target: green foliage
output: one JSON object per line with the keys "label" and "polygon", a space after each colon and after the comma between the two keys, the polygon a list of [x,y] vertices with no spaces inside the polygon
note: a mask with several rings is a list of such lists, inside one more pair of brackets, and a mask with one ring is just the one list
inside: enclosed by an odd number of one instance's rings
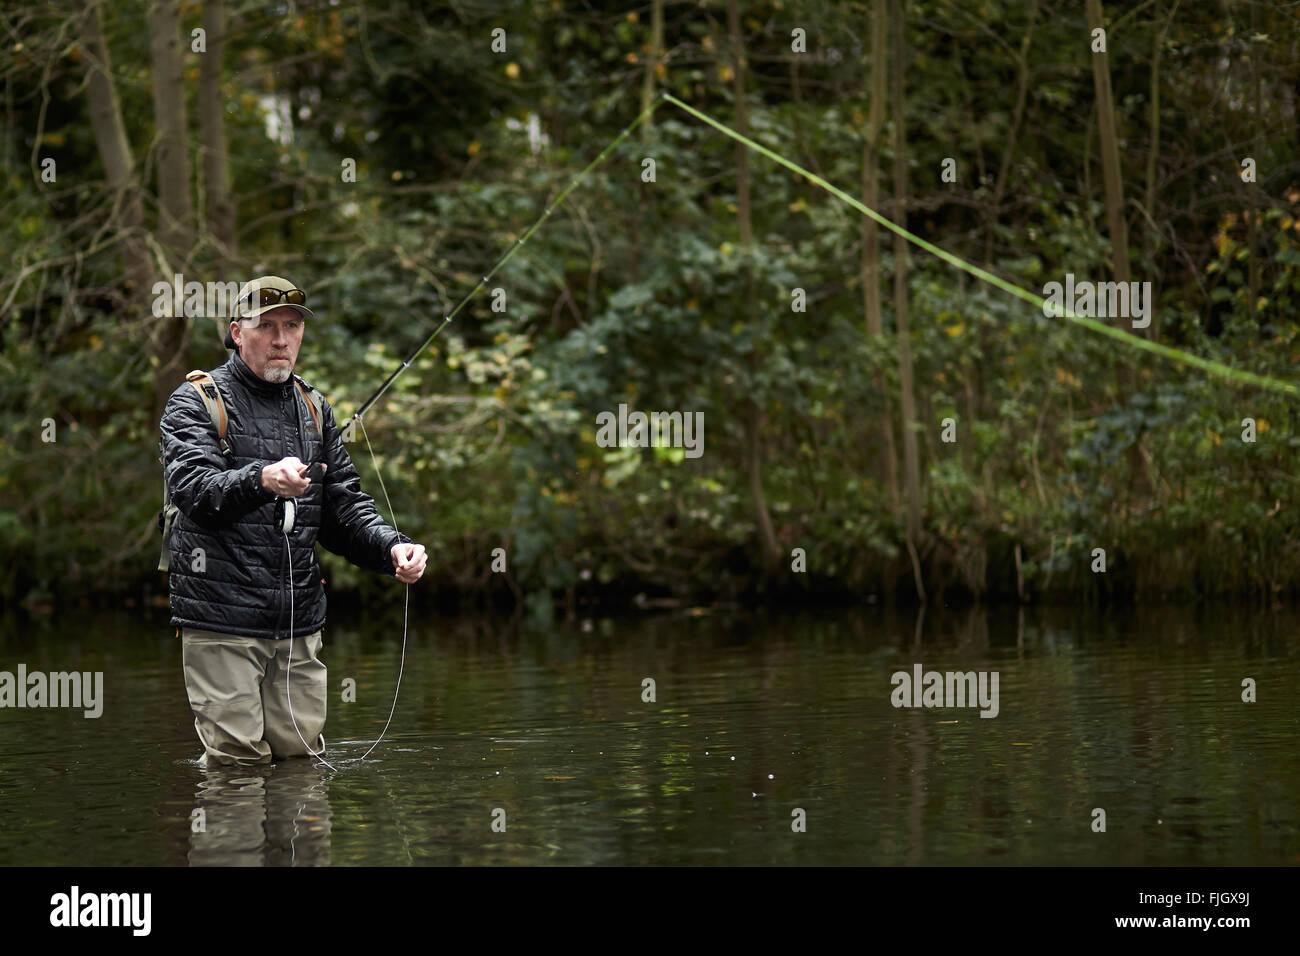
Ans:
{"label": "green foliage", "polygon": [[[892,236],[880,235],[885,335],[868,336],[863,316],[862,221],[852,209],[757,154],[748,157],[754,245],[741,244],[735,143],[665,104],[566,199],[370,411],[350,453],[382,510],[381,473],[398,526],[429,545],[440,586],[489,590],[491,549],[507,547],[511,581],[524,590],[656,586],[686,594],[736,594],[762,579],[749,477],[751,408],[759,413],[761,480],[784,563],[801,546],[816,582],[850,591],[890,589],[910,574],[901,514],[885,464],[889,442],[901,449]],[[240,216],[240,269],[284,272],[309,289],[315,310],[298,370],[329,397],[341,422],[419,344],[639,108],[649,18],[526,0],[491,9],[404,1],[382,5],[319,5],[278,21],[269,9],[238,9],[221,92]],[[1280,593],[1299,569],[1290,499],[1300,451],[1287,398],[1228,385],[1049,318],[913,249],[909,284],[928,571],[974,591],[1015,588],[1014,547],[1026,587],[1033,593]],[[159,494],[148,318],[129,313],[113,212],[84,100],[84,61],[70,52],[69,12],[34,10],[5,69],[15,96],[2,158],[0,250],[13,269],[0,288],[0,523],[6,598],[160,586],[152,526]],[[1277,55],[1297,26],[1293,8],[1270,1],[1250,8],[1184,4],[1168,27],[1162,3],[1126,14],[1110,53],[1135,280],[1152,280],[1159,306],[1151,334],[1172,346],[1290,381],[1300,335],[1300,197],[1295,180],[1294,59]],[[1031,5],[908,3],[909,229],[1032,290],[1065,275],[1110,279],[1114,256],[1106,232],[1086,27],[1077,4],[1040,3],[1027,48],[1023,116],[1014,111]],[[868,20],[860,5],[819,2],[792,7],[771,1],[744,5],[751,135],[857,194],[871,105]],[[667,7],[666,41],[674,55],[659,84],[726,123],[735,121],[725,21],[717,7]],[[142,3],[109,4],[106,25],[128,133],[138,157],[155,133]],[[596,446],[596,415],[619,408],[703,412],[705,452]],[[1149,197],[1151,53],[1160,41],[1161,131]],[[223,361],[210,323],[194,323],[189,366]],[[280,97],[294,125],[289,145],[267,137],[267,97]],[[892,112],[880,154],[882,211],[892,212]],[[328,558],[333,590],[373,586],[360,571]],[[813,56],[791,60],[790,18],[808,24]],[[1124,573],[1103,578],[1088,571],[1093,547],[1104,547]],[[40,183],[31,157],[50,153],[59,159],[58,187]],[[1240,150],[1223,145],[1250,143],[1260,181],[1240,183]],[[190,272],[215,262],[210,241],[198,243]],[[488,50],[496,26],[507,29],[507,53]],[[939,179],[943,158],[957,159],[958,182]],[[58,422],[57,443],[39,441],[44,418]],[[642,158],[656,158],[656,182],[641,182]],[[345,158],[357,160],[357,182],[340,181]],[[1241,441],[1245,417],[1257,421],[1258,441]],[[795,287],[805,292],[807,311],[790,310]],[[958,441],[939,438],[949,417]]]}

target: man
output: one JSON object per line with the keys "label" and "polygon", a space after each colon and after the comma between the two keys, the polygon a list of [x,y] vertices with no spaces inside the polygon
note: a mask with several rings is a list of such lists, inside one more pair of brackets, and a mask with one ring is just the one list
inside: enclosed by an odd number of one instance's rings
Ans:
{"label": "man", "polygon": [[326,668],[319,657],[327,603],[315,548],[317,542],[360,567],[392,575],[408,585],[423,576],[426,550],[386,524],[363,492],[329,404],[320,396],[318,414],[307,397],[310,387],[293,373],[304,334],[306,294],[281,277],[264,276],[243,285],[224,344],[235,351],[226,363],[210,372],[226,412],[225,452],[212,417],[194,384],[185,381],[168,399],[161,423],[165,477],[176,512],[170,538],[171,624],[181,630],[185,683],[203,748],[202,766],[254,764],[325,749]]}

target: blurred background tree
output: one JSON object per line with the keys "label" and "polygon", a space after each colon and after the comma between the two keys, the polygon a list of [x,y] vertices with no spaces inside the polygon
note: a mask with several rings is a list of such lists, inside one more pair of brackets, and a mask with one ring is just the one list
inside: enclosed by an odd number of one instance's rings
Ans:
{"label": "blurred background tree", "polygon": [[[930,240],[1033,290],[1065,277],[1151,281],[1158,301],[1149,336],[1260,373],[1293,378],[1300,283],[1300,11],[1282,0],[1226,6],[1155,0],[1131,6],[1050,2],[653,2],[578,8],[557,2],[207,4],[108,0],[9,5],[0,16],[5,103],[0,186],[0,337],[0,600],[37,606],[71,598],[165,602],[165,579],[155,572],[159,409],[186,370],[223,362],[220,317],[156,317],[151,289],[157,280],[238,281],[271,271],[306,287],[314,311],[298,369],[347,416],[598,151],[662,88],[854,193]],[[649,123],[590,176],[490,283],[505,292],[505,311],[478,295],[365,420],[403,529],[431,545],[434,588],[448,599],[654,595],[694,601],[758,596],[1113,597],[1228,595],[1271,601],[1294,593],[1298,561],[1291,504],[1300,442],[1287,399],[1127,351],[985,287],[915,249],[906,257],[843,203],[664,104]],[[618,407],[705,412],[705,453],[596,446],[595,415]],[[326,559],[334,591],[381,586],[339,560]],[[379,494],[362,441],[350,447],[369,491]],[[492,548],[507,548],[508,575],[490,573]],[[1105,64],[1092,51],[1094,21],[1106,29]],[[788,573],[794,547],[806,549],[808,574]],[[1107,575],[1089,570],[1097,547],[1108,552]],[[655,182],[642,182],[643,159],[655,159]]]}

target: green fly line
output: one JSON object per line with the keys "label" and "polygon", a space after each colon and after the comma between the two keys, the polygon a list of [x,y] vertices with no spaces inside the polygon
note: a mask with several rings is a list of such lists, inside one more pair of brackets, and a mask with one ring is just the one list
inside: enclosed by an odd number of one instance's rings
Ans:
{"label": "green fly line", "polygon": [[591,171],[601,164],[618,145],[664,102],[669,102],[747,147],[801,176],[923,250],[980,280],[1045,311],[1071,320],[1096,333],[1107,336],[1131,347],[1141,349],[1242,385],[1253,385],[1291,395],[1300,395],[1300,389],[1294,384],[1234,367],[1153,341],[1076,313],[1070,307],[1057,304],[968,262],[898,225],[824,179],[772,150],[739,133],[679,99],[665,90],[612,140],[590,164],[578,173],[541,215],[443,319],[437,327],[359,408],[349,421],[359,419],[384,393],[393,382],[455,317],[463,307],[516,252]]}
{"label": "green fly line", "polygon": [[[1108,336],[1130,346],[1151,352],[1176,362],[1187,364],[1236,383],[1258,386],[1292,395],[1300,395],[1300,388],[1287,382],[1235,368],[1158,343],[1080,315],[974,265],[916,235],[886,218],[835,186],[790,160],[733,130],[673,96],[665,90],[609,143],[591,163],[578,173],[542,214],[508,249],[469,292],[444,316],[442,321],[366,400],[343,426],[344,431],[354,421],[361,425],[390,515],[394,509],[382,479],[382,471],[364,430],[363,414],[375,404],[393,382],[455,317],[466,304],[536,231],[589,173],[603,162],[625,138],[664,102],[669,102],[744,145],[808,180],[906,240],[953,266],[1040,309],[1050,308],[1054,314],[1065,317],[1097,333]],[[386,733],[396,707],[401,678],[400,668],[389,718],[379,737],[362,758],[370,754]],[[404,616],[402,663],[404,669],[408,619]],[[409,585],[406,603],[409,611]]]}
{"label": "green fly line", "polygon": [[1232,367],[1149,340],[1062,307],[972,264],[933,244],[882,216],[853,197],[813,173],[720,123],[664,91],[663,98],[750,148],[807,179],[908,241],[969,274],[1041,309],[1050,308],[1055,314],[1064,316],[1095,332],[1111,337],[1130,346],[1146,350],[1175,361],[1185,363],[1230,380],[1300,396],[1300,388],[1293,384]]}

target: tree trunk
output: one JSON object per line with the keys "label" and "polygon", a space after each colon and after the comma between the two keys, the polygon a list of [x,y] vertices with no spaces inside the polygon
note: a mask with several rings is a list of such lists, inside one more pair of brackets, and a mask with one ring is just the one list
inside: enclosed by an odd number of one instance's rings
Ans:
{"label": "tree trunk", "polygon": [[[653,101],[656,78],[656,71],[662,55],[663,37],[662,0],[652,0],[650,51],[647,59],[641,96],[641,110],[647,109]],[[631,217],[630,256],[629,276],[632,284],[640,283],[644,244],[642,216]],[[652,135],[653,119],[653,113],[642,124],[639,135],[642,143],[647,143]],[[648,186],[643,182],[637,182],[642,209],[648,201]]]}
{"label": "tree trunk", "polygon": [[[231,187],[228,152],[220,87],[222,75],[226,23],[223,0],[211,0],[204,5],[203,22],[206,35],[206,52],[201,59],[198,97],[201,145],[203,150],[207,229],[215,247],[214,263],[217,281],[234,281],[237,259],[236,206]],[[227,318],[214,316],[220,341],[229,325]]]}
{"label": "tree trunk", "polygon": [[223,0],[210,0],[204,4],[203,21],[206,38],[206,52],[201,58],[198,96],[200,137],[204,158],[204,182],[207,201],[206,212],[207,226],[217,246],[219,259],[226,265],[237,256],[236,211],[230,180],[228,151],[220,86],[222,75],[226,24]]}
{"label": "tree trunk", "polygon": [[[887,105],[888,0],[874,0],[871,31],[871,67],[869,121],[863,157],[863,191],[865,205],[878,212],[880,208],[879,174],[881,137]],[[863,305],[868,336],[874,338],[883,335],[883,315],[880,284],[880,241],[878,224],[869,217],[861,217],[863,251],[862,256]],[[883,397],[884,408],[878,424],[877,447],[883,452],[877,458],[877,471],[889,491],[893,509],[896,515],[901,505],[897,479],[897,463],[893,437],[891,404],[885,390],[885,377],[876,369],[872,378],[874,393]]]}
{"label": "tree trunk", "polygon": [[[663,46],[663,0],[652,0],[650,49],[647,56],[641,98],[641,111],[643,112],[650,107],[654,99],[657,74],[660,68]],[[654,118],[652,113],[641,125],[641,140],[646,142],[651,134]]]}
{"label": "tree trunk", "polygon": [[[770,572],[776,568],[779,552],[762,485],[761,465],[762,457],[761,410],[752,390],[758,387],[755,380],[746,404],[745,430],[746,436],[748,481],[760,537],[764,569]],[[745,95],[746,65],[741,34],[737,0],[728,0],[727,13],[732,59],[737,131],[743,136],[749,137],[747,101]],[[752,227],[750,211],[750,189],[747,147],[737,141],[738,216],[742,251],[748,255],[752,246]],[[750,368],[755,379],[762,364],[762,346],[757,340],[751,353]],[[747,293],[745,307],[752,310],[755,301],[754,280],[751,269],[746,268]]]}
{"label": "tree trunk", "polygon": [[990,225],[986,233],[985,266],[991,266],[995,233],[994,225],[1001,219],[1001,204],[1007,188],[1019,130],[1022,124],[1027,97],[1029,52],[1038,11],[1038,2],[1034,0],[1031,6],[1029,24],[1023,37],[1017,59],[1017,95],[1012,121],[994,189],[990,209]]}
{"label": "tree trunk", "polygon": [[[155,0],[150,5],[148,17],[155,117],[159,145],[158,156],[159,220],[157,233],[171,271],[184,272],[192,245],[193,220],[189,186],[189,173],[186,139],[187,131],[180,33],[179,0]],[[152,344],[155,367],[155,397],[159,418],[169,394],[183,381],[188,324],[183,315],[159,319]]]}
{"label": "tree trunk", "polygon": [[[1145,208],[1146,229],[1145,260],[1149,266],[1154,263],[1162,241],[1155,219],[1158,161],[1160,146],[1160,63],[1163,45],[1180,1],[1176,0],[1155,42],[1152,58],[1150,83],[1149,142],[1146,171],[1146,185]],[[1150,333],[1153,339],[1159,339],[1159,320],[1153,313]],[[1155,12],[1159,14],[1159,4]]]}
{"label": "tree trunk", "polygon": [[[924,603],[926,596],[916,551],[921,534],[919,458],[915,424],[916,419],[910,334],[908,288],[908,246],[905,238],[895,233],[894,246],[895,273],[894,277],[900,376],[900,393],[907,501],[907,542],[918,597]],[[905,0],[891,0],[893,44],[895,53],[891,96],[894,119],[894,216],[898,225],[906,226],[908,179],[904,84],[907,59],[905,36]]]}
{"label": "tree trunk", "polygon": [[[1123,188],[1107,53],[1093,51],[1092,58],[1099,137],[1103,163],[1103,173],[1114,280],[1127,285],[1131,279],[1126,222],[1124,212]],[[1133,386],[1133,378],[1123,355],[1117,357],[1116,380],[1119,404],[1126,403]],[[1143,471],[1139,445],[1135,441],[1127,450],[1128,473],[1127,496],[1132,496],[1137,478]],[[1104,15],[1100,0],[1086,0],[1086,13],[1090,31],[1104,27]],[[1149,337],[1151,330],[1150,324],[1142,333]],[[1126,499],[1122,510],[1127,513],[1128,503]]]}
{"label": "tree trunk", "polygon": [[[1114,281],[1126,283],[1130,282],[1130,268],[1122,182],[1112,93],[1110,84],[1107,53],[1091,53],[1098,115],[1098,126],[1102,156],[1109,234],[1111,244]],[[1086,0],[1087,16],[1090,30],[1104,27],[1104,17],[1100,0]]]}
{"label": "tree trunk", "polygon": [[117,196],[116,210],[124,237],[121,244],[127,306],[123,313],[141,319],[148,314],[147,301],[154,274],[144,236],[144,217],[139,185],[103,34],[102,17],[98,3],[93,3],[85,10],[80,23],[80,37],[87,69],[87,95],[92,129],[109,187]]}
{"label": "tree trunk", "polygon": [[[864,202],[869,208],[879,211],[879,149],[886,108],[886,71],[888,15],[887,0],[875,0],[871,28],[870,111],[863,163],[863,182]],[[880,249],[878,224],[869,217],[863,217],[861,227],[863,244],[862,265],[864,310],[868,335],[877,336],[883,333],[882,305],[879,283]]]}
{"label": "tree trunk", "polygon": [[[1261,270],[1258,226],[1262,208],[1259,202],[1260,191],[1257,186],[1249,186],[1247,193],[1246,216],[1248,227],[1248,312],[1252,320],[1253,332],[1258,333],[1257,316],[1257,306],[1261,288]],[[1265,142],[1266,121],[1263,116],[1261,79],[1258,67],[1260,59],[1256,56],[1250,56],[1250,65],[1254,99],[1253,108],[1256,136],[1253,153],[1255,157],[1262,158]],[[1256,22],[1256,9],[1251,6],[1251,36],[1257,35]],[[1240,188],[1243,184],[1238,176],[1235,184]]]}

